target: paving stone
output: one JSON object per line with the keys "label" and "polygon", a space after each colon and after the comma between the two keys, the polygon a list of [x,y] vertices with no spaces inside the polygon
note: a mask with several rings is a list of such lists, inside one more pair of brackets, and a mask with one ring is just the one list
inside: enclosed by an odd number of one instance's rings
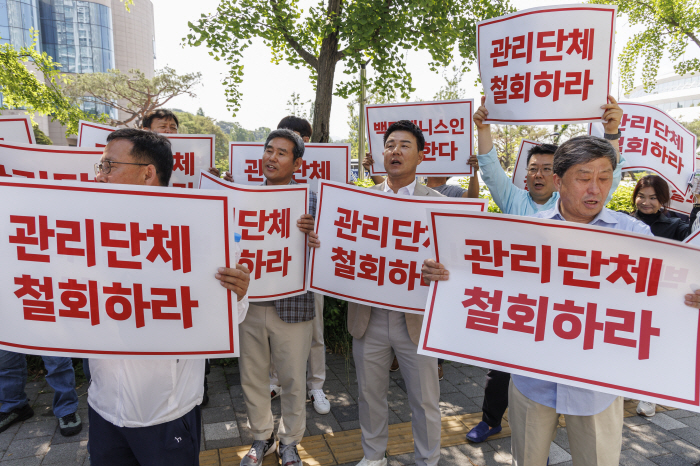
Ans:
{"label": "paving stone", "polygon": [[209,450],[233,447],[250,444],[252,441],[244,443],[239,436],[235,438],[228,438],[226,439],[206,441],[206,449]]}
{"label": "paving stone", "polygon": [[317,418],[307,419],[306,425],[310,435],[318,435],[328,433],[341,431],[340,425],[338,423],[334,418],[329,416],[326,416],[321,418]]}
{"label": "paving stone", "polygon": [[204,424],[204,436],[206,441],[236,438],[240,437],[240,433],[239,431],[237,421],[229,421],[227,422],[223,422],[207,424]]}
{"label": "paving stone", "polygon": [[15,440],[17,440],[48,436],[53,436],[57,429],[58,424],[56,420],[44,420],[37,422],[24,422],[15,436]]}
{"label": "paving stone", "polygon": [[212,367],[211,370],[210,374],[207,375],[207,379],[209,383],[216,382],[223,382],[226,380],[224,371],[220,368],[216,368]]}
{"label": "paving stone", "polygon": [[228,393],[229,391],[229,385],[225,382],[217,382],[213,383],[209,383],[208,386],[208,393],[210,396],[219,394]]}
{"label": "paving stone", "polygon": [[557,429],[556,437],[553,442],[560,446],[563,450],[569,451],[570,447],[567,430],[563,427]]}
{"label": "paving stone", "polygon": [[232,399],[235,398],[243,398],[243,391],[241,386],[239,385],[234,385],[229,387],[229,393]]}
{"label": "paving stone", "polygon": [[50,447],[51,437],[41,437],[26,439],[12,441],[7,450],[2,458],[4,460],[11,460],[35,456],[43,456],[48,452]]}
{"label": "paving stone", "polygon": [[20,459],[14,460],[1,460],[0,465],[5,466],[37,466],[41,464],[43,457],[39,457],[31,456],[33,457],[28,457]]}
{"label": "paving stone", "polygon": [[234,409],[230,406],[225,406],[223,407],[209,408],[205,408],[201,410],[204,424],[210,424],[220,422],[234,421],[236,419]]}
{"label": "paving stone", "polygon": [[53,404],[54,393],[43,393],[38,395],[35,402],[34,401],[34,406],[52,406]]}
{"label": "paving stone", "polygon": [[453,466],[451,465],[460,466],[472,466],[473,464],[468,456],[463,453],[456,445],[451,447],[447,447],[441,448],[440,453],[440,458],[438,464],[440,466]]}
{"label": "paving stone", "polygon": [[222,406],[231,406],[231,397],[228,391],[223,392],[225,393],[214,394],[210,394],[209,398],[209,402],[204,409]]}
{"label": "paving stone", "polygon": [[359,408],[357,405],[350,406],[331,407],[331,413],[339,423],[359,420]]}
{"label": "paving stone", "polygon": [[392,410],[388,410],[388,423],[389,425],[398,424],[402,422],[403,422]]}
{"label": "paving stone", "polygon": [[483,388],[485,388],[487,379],[486,374],[479,376],[474,376],[470,377],[471,380]]}
{"label": "paving stone", "polygon": [[694,428],[695,429],[700,430],[700,417],[698,417],[692,416],[694,417],[690,417],[677,419],[678,422],[685,424],[685,426]]}
{"label": "paving stone", "polygon": [[231,374],[239,374],[239,369],[238,365],[230,365],[224,367],[224,373],[228,375]]}
{"label": "paving stone", "polygon": [[461,372],[468,377],[477,376],[481,376],[486,374],[487,370],[480,367],[464,365],[464,366],[458,368],[460,372]]}
{"label": "paving stone", "polygon": [[327,398],[333,407],[346,407],[356,405],[356,401],[349,393],[345,391],[333,393],[326,393]]}
{"label": "paving stone", "polygon": [[411,421],[412,413],[409,404],[407,400],[391,400],[388,402],[390,410],[394,412],[403,422],[407,422]]}
{"label": "paving stone", "polygon": [[673,433],[696,447],[700,447],[700,431],[690,427],[686,427],[688,428],[675,429]]}
{"label": "paving stone", "polygon": [[571,455],[565,450],[555,443],[553,441],[550,447],[549,462],[550,465],[560,464],[572,460]]}
{"label": "paving stone", "polygon": [[82,465],[87,454],[87,441],[82,441],[80,442],[56,445],[52,445],[49,451],[44,458],[42,465]]}
{"label": "paving stone", "polygon": [[627,417],[623,419],[623,421],[624,425],[629,426],[635,425],[648,424],[649,422],[648,418],[642,416],[636,415],[635,416]]}
{"label": "paving stone", "polygon": [[477,405],[467,396],[461,393],[452,393],[441,396],[440,404],[443,405],[443,403],[451,408],[455,415],[477,413],[481,412],[481,405]]}
{"label": "paving stone", "polygon": [[450,382],[447,380],[444,380],[440,381],[440,391],[441,395],[443,394],[454,393],[458,392],[457,388]]}
{"label": "paving stone", "polygon": [[360,425],[359,420],[355,420],[357,421],[340,422],[341,429],[344,431],[360,429]]}
{"label": "paving stone", "polygon": [[500,439],[490,440],[486,441],[487,444],[492,447],[493,450],[502,453],[506,453],[510,454],[511,450],[511,437],[505,437]]}
{"label": "paving stone", "polygon": [[402,391],[407,392],[407,388],[405,382],[403,378],[398,378],[394,379],[394,382]]}
{"label": "paving stone", "polygon": [[467,380],[463,383],[455,385],[458,390],[462,393],[469,397],[484,396],[484,389],[480,386],[469,379],[465,379]]}
{"label": "paving stone", "polygon": [[665,455],[652,458],[651,457],[651,461],[658,465],[663,466],[694,466],[683,458],[673,454],[669,455]]}
{"label": "paving stone", "polygon": [[226,380],[227,382],[230,386],[235,385],[239,385],[241,384],[240,373],[236,372],[237,373],[226,374]]}
{"label": "paving stone", "polygon": [[675,419],[678,419],[690,417],[698,417],[698,414],[693,412],[681,409],[676,409],[678,410],[674,410],[665,412],[666,415]]}
{"label": "paving stone", "polygon": [[687,427],[688,425],[680,421],[675,419],[668,416],[664,413],[656,413],[655,416],[649,418],[649,422],[667,430],[670,430]]}
{"label": "paving stone", "polygon": [[635,450],[645,457],[651,457],[658,456],[670,453],[670,452],[653,441],[653,439],[642,434],[634,432],[632,432],[627,435],[623,434],[622,443],[622,449],[631,449]]}
{"label": "paving stone", "polygon": [[667,443],[663,443],[662,446],[666,449],[677,455],[684,457],[688,461],[694,464],[700,462],[700,449],[683,440],[677,440]]}
{"label": "paving stone", "polygon": [[656,443],[662,443],[677,440],[679,437],[674,434],[670,431],[666,430],[658,425],[649,423],[635,426],[629,426],[629,432],[634,433],[643,434],[651,439]]}
{"label": "paving stone", "polygon": [[620,466],[653,466],[656,464],[651,461],[635,450],[625,450],[621,452],[620,461]]}
{"label": "paving stone", "polygon": [[389,386],[388,391],[388,396],[387,394],[388,399],[408,399],[406,391],[402,388],[396,383],[392,382]]}

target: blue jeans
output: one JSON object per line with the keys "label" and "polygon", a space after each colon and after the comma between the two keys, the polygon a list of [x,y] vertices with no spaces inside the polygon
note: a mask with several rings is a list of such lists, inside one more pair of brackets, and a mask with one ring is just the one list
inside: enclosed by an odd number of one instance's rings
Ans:
{"label": "blue jeans", "polygon": [[[28,404],[28,399],[24,390],[27,380],[27,364],[25,355],[8,351],[0,350],[0,404],[0,412],[7,413],[24,406]],[[55,391],[53,403],[53,411],[55,416],[59,418],[78,411],[78,398],[75,386],[75,376],[71,359],[66,357],[57,357],[41,356],[47,371],[46,379],[48,383]]]}

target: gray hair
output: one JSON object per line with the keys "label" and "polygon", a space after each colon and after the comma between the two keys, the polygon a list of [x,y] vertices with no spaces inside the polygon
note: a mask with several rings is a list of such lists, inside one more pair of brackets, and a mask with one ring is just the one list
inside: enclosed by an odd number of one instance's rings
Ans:
{"label": "gray hair", "polygon": [[574,165],[585,164],[600,158],[607,158],[610,162],[614,171],[617,164],[617,157],[616,152],[612,145],[606,140],[595,136],[588,135],[584,135],[570,139],[559,147],[554,154],[553,169],[554,173],[560,177],[563,177],[566,171]]}
{"label": "gray hair", "polygon": [[265,142],[265,150],[269,145],[270,141],[276,138],[283,138],[288,140],[294,143],[293,160],[303,157],[305,149],[303,139],[299,135],[292,131],[288,129],[276,129],[269,133]]}

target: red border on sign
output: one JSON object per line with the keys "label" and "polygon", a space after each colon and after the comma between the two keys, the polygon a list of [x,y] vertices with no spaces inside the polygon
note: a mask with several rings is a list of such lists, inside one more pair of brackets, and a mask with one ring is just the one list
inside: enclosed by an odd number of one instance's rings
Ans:
{"label": "red border on sign", "polygon": [[[611,14],[611,29],[609,57],[607,77],[607,95],[610,95],[610,83],[613,53],[613,47],[615,35],[614,25],[615,21],[615,9],[597,7],[591,8],[587,8],[576,6],[569,8],[554,8],[510,14],[505,17],[501,17],[491,20],[487,20],[477,25],[477,64],[480,78],[481,74],[480,64],[481,60],[480,52],[480,35],[481,27],[508,20],[520,17],[543,13],[548,13],[561,11],[570,12],[575,10],[590,11],[599,11],[606,12]],[[568,118],[564,120],[560,118],[546,119],[498,119],[488,118],[487,120],[491,122],[518,123],[526,123],[537,124],[543,122],[578,121],[581,122],[590,121],[595,122],[601,120],[602,114],[601,116],[593,118],[588,117],[584,118]]]}
{"label": "red border on sign", "polygon": [[32,151],[36,152],[57,153],[81,155],[83,154],[92,155],[98,155],[104,153],[101,151],[91,150],[87,148],[64,146],[60,149],[50,149],[46,147],[59,147],[57,146],[51,146],[31,145],[31,147],[19,146],[12,144],[0,143],[0,148],[7,148],[11,149]]}
{"label": "red border on sign", "polygon": [[25,129],[27,133],[28,139],[27,144],[35,144],[35,141],[33,137],[33,132],[34,131],[30,130],[29,119],[28,117],[18,117],[14,118],[4,118],[0,119],[0,123],[3,122],[13,122],[20,121],[25,124]]}
{"label": "red border on sign", "polygon": [[[392,104],[387,104],[369,105],[365,107],[366,114],[367,136],[367,140],[370,154],[372,154],[369,119],[369,110],[379,108],[406,107],[418,106],[441,105],[468,104],[470,108],[468,112],[469,127],[473,130],[473,124],[474,102],[472,98],[468,100],[443,101],[420,103]],[[420,176],[474,176],[473,168],[471,168],[472,173],[462,173],[422,172],[419,165],[415,175]],[[379,175],[383,176],[388,175],[386,171],[382,172],[376,171],[372,165],[371,170],[371,175]],[[469,152],[470,156],[474,151],[473,136],[471,133],[469,138],[470,144]],[[361,166],[359,169],[363,169]]]}
{"label": "red border on sign", "polygon": [[79,132],[78,143],[78,147],[83,147],[82,145],[82,141],[83,127],[89,127],[97,129],[102,131],[113,132],[118,128],[110,129],[97,125],[84,122],[80,122]]}
{"label": "red border on sign", "polygon": [[[347,295],[315,286],[313,284],[315,256],[316,249],[314,248],[311,254],[311,274],[309,286],[310,291],[317,290],[328,295],[351,299],[354,301],[362,301],[363,304],[369,305],[386,306],[424,313],[425,309],[402,306],[362,299],[356,296]],[[321,222],[322,196],[324,188],[332,188],[359,193],[381,198],[387,198],[387,194],[382,191],[364,188],[359,188],[352,186],[345,186],[327,183],[323,182],[320,186],[316,219],[315,226],[315,231],[318,235],[319,226]],[[399,198],[391,199],[396,201],[403,202],[423,204],[428,203],[433,203],[436,207],[440,206],[477,204],[482,206],[482,209],[486,209],[487,205],[481,202],[465,201],[449,201],[434,203],[435,198],[431,198],[426,196],[412,196],[412,199]]]}
{"label": "red border on sign", "polygon": [[[700,321],[698,327],[696,343],[695,399],[691,400],[639,390],[608,383],[546,371],[490,359],[438,349],[428,346],[428,340],[437,291],[440,282],[436,281],[434,286],[433,293],[430,298],[425,335],[422,349],[433,352],[481,362],[521,370],[526,372],[560,378],[563,382],[567,380],[585,383],[596,386],[626,391],[696,406],[700,405]],[[628,237],[653,243],[657,241],[651,237],[640,237],[625,231],[603,229],[594,231],[568,222],[559,222],[562,224],[544,224],[524,218],[508,218],[501,216],[489,216],[488,220],[521,224],[528,224],[565,230],[579,230],[606,235]],[[430,221],[434,232],[436,217],[457,217],[485,219],[485,217],[467,213],[452,213],[432,212]],[[687,245],[680,242],[669,242],[668,245],[697,251],[697,247]],[[436,261],[440,263],[439,248],[437,235],[433,235],[435,241]]]}
{"label": "red border on sign", "polygon": [[[345,182],[350,183],[350,169],[351,161],[350,146],[343,145],[339,145],[315,143],[305,143],[305,147],[312,148],[324,148],[345,149],[345,160],[346,158],[345,169],[346,173],[345,178]],[[233,164],[233,147],[259,147],[264,150],[264,143],[239,143],[232,141],[229,145],[229,172]],[[262,153],[260,157],[262,158]]]}
{"label": "red border on sign", "polygon": [[[212,181],[228,189],[254,193],[255,192],[273,192],[296,191],[305,190],[305,213],[308,213],[309,195],[309,191],[305,185],[299,184],[286,187],[259,189],[251,189],[233,185],[214,176],[206,172],[200,172],[205,176]],[[305,290],[307,286],[306,282],[307,270],[307,265],[308,261],[304,260],[303,284],[302,288],[284,293],[272,295],[249,296],[249,299],[280,299],[293,294],[297,294]],[[304,245],[304,258],[308,257],[308,244],[305,240]],[[235,219],[235,206],[233,209]]]}
{"label": "red border on sign", "polygon": [[[153,197],[160,197],[215,200],[223,202],[223,211],[225,234],[224,240],[225,260],[226,268],[230,267],[229,255],[228,208],[228,198],[224,196],[215,196],[197,193],[187,194],[152,191],[124,190],[117,187],[87,187],[51,185],[43,184],[15,183],[0,181],[0,186],[33,188],[51,190],[134,195]],[[232,292],[227,289],[228,315],[229,348],[225,350],[214,351],[180,352],[156,352],[104,351],[40,347],[11,343],[0,341],[0,344],[10,347],[61,353],[69,353],[123,355],[175,356],[180,355],[208,355],[227,354],[235,352],[233,317]]]}
{"label": "red border on sign", "polygon": [[541,143],[535,141],[524,139],[522,139],[518,154],[518,155],[515,162],[514,169],[511,179],[512,182],[515,186],[515,180],[516,178],[519,161],[524,149],[525,143],[528,143],[536,145],[540,145]]}

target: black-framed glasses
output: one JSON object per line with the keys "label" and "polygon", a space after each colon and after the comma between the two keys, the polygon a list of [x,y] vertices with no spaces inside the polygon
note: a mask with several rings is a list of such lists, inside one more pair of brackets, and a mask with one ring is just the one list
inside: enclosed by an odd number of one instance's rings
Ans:
{"label": "black-framed glasses", "polygon": [[553,168],[549,167],[542,167],[538,168],[532,167],[527,170],[529,174],[534,176],[535,175],[541,170],[544,176],[548,176],[552,174],[553,172]]}
{"label": "black-framed glasses", "polygon": [[131,165],[146,166],[150,164],[144,163],[135,163],[119,162],[106,160],[100,163],[95,163],[94,166],[95,175],[98,176],[100,172],[106,175],[110,173],[112,168],[112,164],[124,164]]}

